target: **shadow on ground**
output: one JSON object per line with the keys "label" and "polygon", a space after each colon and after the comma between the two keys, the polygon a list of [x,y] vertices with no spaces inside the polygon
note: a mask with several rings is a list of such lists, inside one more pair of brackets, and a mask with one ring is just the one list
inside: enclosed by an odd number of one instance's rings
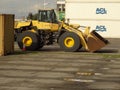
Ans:
{"label": "shadow on ground", "polygon": [[117,49],[102,49],[100,50],[94,52],[96,53],[119,53],[119,50]]}
{"label": "shadow on ground", "polygon": [[[15,50],[15,52],[11,55],[18,55],[25,54],[23,55],[30,54],[37,54],[43,52],[56,52],[54,53],[59,52],[65,52],[59,48],[44,48],[36,51],[29,51]],[[101,49],[99,50],[92,53],[119,53],[119,50],[117,49]],[[84,53],[91,53],[83,49],[82,49],[77,52]],[[66,51],[66,53],[67,53],[67,52]]]}

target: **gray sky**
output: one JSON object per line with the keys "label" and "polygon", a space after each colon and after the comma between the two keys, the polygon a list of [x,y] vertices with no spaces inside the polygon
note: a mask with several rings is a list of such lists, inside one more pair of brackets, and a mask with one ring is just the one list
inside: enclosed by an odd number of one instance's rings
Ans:
{"label": "gray sky", "polygon": [[30,12],[34,13],[37,12],[38,9],[43,9],[44,7],[43,1],[44,2],[45,1],[45,8],[52,8],[56,9],[56,2],[57,0],[0,0],[0,13],[11,14],[15,14],[16,18],[22,18],[24,16],[28,15],[29,11]]}

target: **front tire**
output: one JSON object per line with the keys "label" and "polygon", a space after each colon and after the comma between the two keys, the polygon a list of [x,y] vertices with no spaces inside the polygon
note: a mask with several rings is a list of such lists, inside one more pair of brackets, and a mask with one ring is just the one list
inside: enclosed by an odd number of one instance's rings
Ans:
{"label": "front tire", "polygon": [[20,34],[19,35],[17,38],[18,45],[20,48],[21,49],[25,48],[25,50],[33,51],[38,49],[39,47],[39,40],[37,34],[34,33],[29,31],[26,31]]}
{"label": "front tire", "polygon": [[76,34],[72,32],[66,32],[64,33],[59,37],[58,42],[59,44],[61,49],[68,52],[74,52],[79,50],[81,46],[81,42],[79,36]]}

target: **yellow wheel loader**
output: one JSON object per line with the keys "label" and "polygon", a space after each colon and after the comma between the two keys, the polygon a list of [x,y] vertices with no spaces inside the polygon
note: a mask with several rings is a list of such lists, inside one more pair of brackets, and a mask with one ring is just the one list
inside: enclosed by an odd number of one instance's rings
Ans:
{"label": "yellow wheel loader", "polygon": [[[33,50],[31,51],[37,50],[41,48],[46,45],[50,45],[54,43],[52,42],[57,42],[60,46],[61,49],[65,51],[72,52],[73,52],[77,51],[83,47],[86,49],[84,50],[90,51],[92,52],[100,49],[106,45],[107,43],[108,45],[108,40],[105,39],[96,32],[94,30],[90,32],[90,27],[85,27],[77,25],[71,25],[62,21],[58,21],[56,17],[56,15],[53,9],[49,10],[39,10],[37,16],[37,20],[18,21],[15,22],[15,27],[14,25],[15,30],[15,34],[17,39],[18,44],[21,49],[25,48],[25,50]],[[85,30],[84,31],[84,32],[81,31]]]}

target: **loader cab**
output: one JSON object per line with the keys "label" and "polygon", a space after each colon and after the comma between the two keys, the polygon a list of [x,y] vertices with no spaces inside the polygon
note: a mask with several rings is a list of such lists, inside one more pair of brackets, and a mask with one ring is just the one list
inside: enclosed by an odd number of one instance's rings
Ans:
{"label": "loader cab", "polygon": [[38,13],[38,20],[41,22],[56,23],[57,23],[57,18],[54,10],[52,9],[50,10],[39,10]]}

